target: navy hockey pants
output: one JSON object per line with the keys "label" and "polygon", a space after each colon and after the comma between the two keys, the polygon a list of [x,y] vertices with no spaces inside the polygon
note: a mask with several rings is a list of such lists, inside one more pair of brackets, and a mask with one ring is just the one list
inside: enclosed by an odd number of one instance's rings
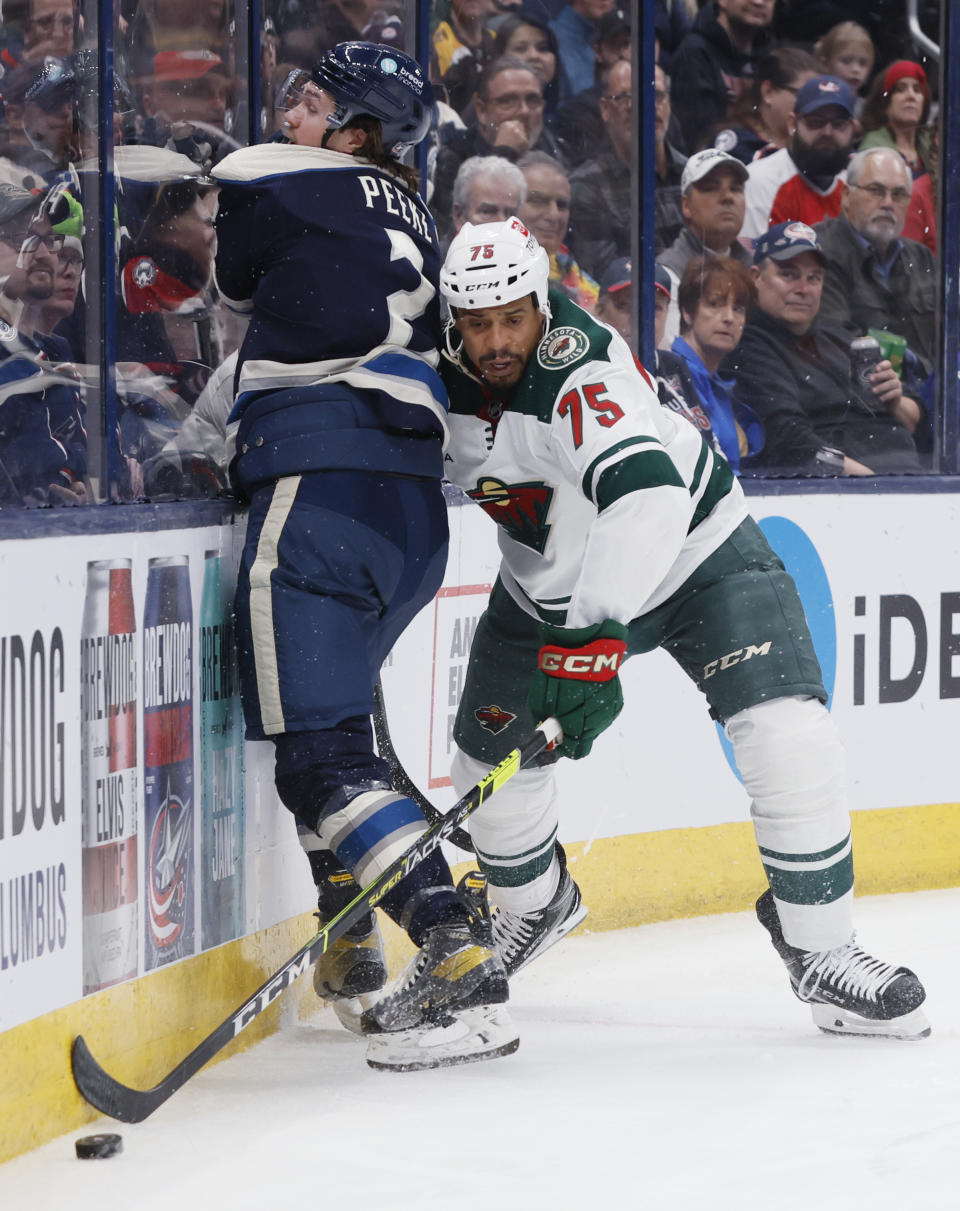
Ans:
{"label": "navy hockey pants", "polygon": [[[276,780],[281,799],[308,833],[317,831],[321,820],[346,808],[334,857],[311,851],[313,874],[341,863],[365,883],[376,868],[390,864],[426,826],[420,808],[407,797],[385,792],[354,820],[348,807],[388,783],[389,768],[375,753],[369,716],[373,709],[373,687],[385,657],[415,615],[436,596],[446,566],[448,531],[441,481],[408,478],[376,472],[326,471],[283,478],[254,492],[236,596],[237,649],[248,738],[273,738],[277,751]],[[463,915],[445,859],[436,851],[380,902],[419,946],[427,929],[447,917]]]}
{"label": "navy hockey pants", "polygon": [[355,754],[347,782],[361,781],[364,771],[356,766],[357,748],[369,747],[371,764],[366,776],[382,776],[383,767],[372,754],[372,743],[357,735],[359,718],[366,719],[373,710],[373,688],[385,657],[414,616],[432,600],[442,580],[447,556],[447,517],[440,482],[371,472],[325,471],[284,478],[256,490],[252,500],[236,598],[237,641],[247,736],[252,739],[290,737],[294,765],[317,764],[310,751],[335,768],[340,724],[344,751]]}

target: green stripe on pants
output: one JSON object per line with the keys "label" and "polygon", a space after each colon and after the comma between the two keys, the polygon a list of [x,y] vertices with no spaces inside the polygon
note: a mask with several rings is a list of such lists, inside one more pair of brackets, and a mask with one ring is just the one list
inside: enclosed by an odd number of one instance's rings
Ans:
{"label": "green stripe on pants", "polygon": [[554,854],[557,829],[555,828],[544,842],[520,855],[512,856],[486,854],[477,848],[477,856],[480,867],[491,885],[502,887],[516,887],[526,885],[545,873],[550,867]]}
{"label": "green stripe on pants", "polygon": [[820,853],[788,855],[760,848],[761,857],[774,897],[786,903],[801,905],[820,905],[834,902],[852,889],[854,879],[851,836],[848,834],[844,841]]}

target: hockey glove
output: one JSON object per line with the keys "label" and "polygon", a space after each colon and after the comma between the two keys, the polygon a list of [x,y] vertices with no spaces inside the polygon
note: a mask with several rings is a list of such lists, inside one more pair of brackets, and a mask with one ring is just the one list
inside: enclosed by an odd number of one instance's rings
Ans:
{"label": "hockey glove", "polygon": [[537,669],[528,694],[528,704],[534,719],[538,721],[552,715],[559,719],[565,738],[556,750],[561,755],[579,760],[590,752],[593,742],[614,720],[622,709],[623,701],[618,672],[626,653],[627,628],[621,624],[609,620],[586,628],[572,629],[542,627],[544,643],[539,652]]}

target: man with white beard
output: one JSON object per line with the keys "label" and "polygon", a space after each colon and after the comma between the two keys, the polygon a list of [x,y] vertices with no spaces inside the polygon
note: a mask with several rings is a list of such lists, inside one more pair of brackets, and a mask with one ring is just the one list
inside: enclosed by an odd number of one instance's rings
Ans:
{"label": "man with white beard", "polygon": [[935,317],[937,286],[934,256],[924,244],[901,236],[913,186],[910,170],[898,152],[890,148],[871,148],[857,153],[850,162],[842,195],[842,214],[817,225],[818,238],[827,263],[819,318],[838,328],[851,339],[865,334],[870,327],[904,336],[907,342],[905,373],[910,377],[925,378],[933,368],[936,352],[936,328]]}

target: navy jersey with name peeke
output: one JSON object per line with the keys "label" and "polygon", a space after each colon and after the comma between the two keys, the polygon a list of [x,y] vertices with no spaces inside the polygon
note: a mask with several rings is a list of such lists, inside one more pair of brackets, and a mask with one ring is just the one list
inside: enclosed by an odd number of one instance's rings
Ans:
{"label": "navy jersey with name peeke", "polygon": [[233,153],[213,170],[221,189],[218,216],[217,282],[221,292],[233,309],[250,312],[250,324],[240,352],[237,385],[242,400],[243,393],[335,382],[366,390],[383,389],[409,404],[425,405],[445,428],[446,397],[437,369],[440,316],[437,282],[441,262],[433,221],[421,199],[403,187],[398,178],[362,160],[331,150],[267,143]]}

